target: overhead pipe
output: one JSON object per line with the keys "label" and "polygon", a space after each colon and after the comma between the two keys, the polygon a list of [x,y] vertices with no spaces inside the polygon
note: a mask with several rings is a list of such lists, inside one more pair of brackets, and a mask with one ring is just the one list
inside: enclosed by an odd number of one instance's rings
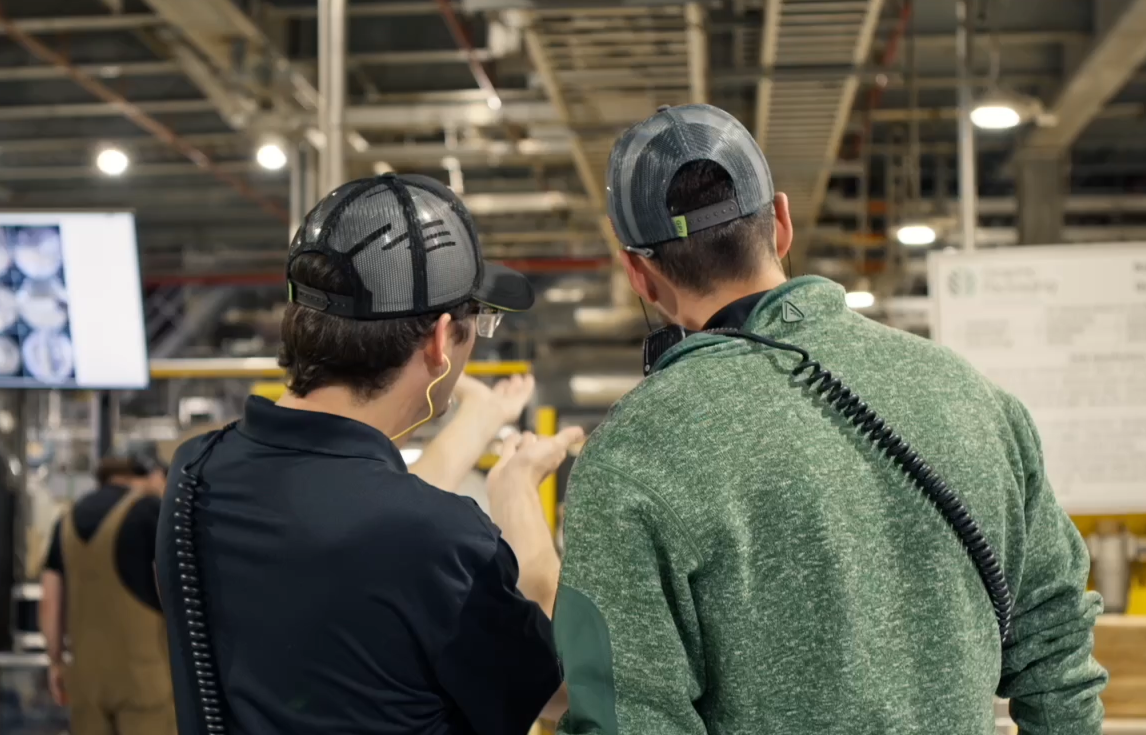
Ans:
{"label": "overhead pipe", "polygon": [[479,57],[478,52],[456,12],[453,3],[449,0],[437,0],[439,11],[443,19],[446,23],[456,44],[465,54],[468,65],[476,83],[487,94],[487,104],[491,110],[498,111],[502,106],[502,100],[492,80],[487,73]]}
{"label": "overhead pipe", "polygon": [[106,103],[117,106],[124,116],[139,127],[153,135],[186,157],[193,163],[236,190],[240,195],[258,205],[261,209],[285,223],[289,222],[289,214],[282,206],[270,199],[261,195],[241,179],[219,168],[210,157],[121,95],[72,64],[64,57],[26,33],[8,17],[2,2],[0,2],[0,29],[26,50],[46,63],[56,66],[81,87]]}

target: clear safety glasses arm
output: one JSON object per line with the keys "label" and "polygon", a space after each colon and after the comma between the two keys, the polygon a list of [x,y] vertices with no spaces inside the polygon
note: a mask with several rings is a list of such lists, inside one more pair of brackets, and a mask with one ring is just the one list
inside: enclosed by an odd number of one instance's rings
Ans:
{"label": "clear safety glasses arm", "polygon": [[484,338],[493,338],[503,318],[503,312],[498,311],[490,307],[481,306],[476,316],[477,335]]}

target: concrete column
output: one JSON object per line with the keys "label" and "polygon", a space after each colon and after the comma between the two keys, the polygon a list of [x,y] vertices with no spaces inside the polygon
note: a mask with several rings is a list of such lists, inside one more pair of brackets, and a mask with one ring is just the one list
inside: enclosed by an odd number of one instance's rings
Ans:
{"label": "concrete column", "polygon": [[290,220],[287,238],[288,242],[293,238],[305,217],[309,204],[305,202],[306,194],[306,172],[304,156],[301,144],[293,143],[288,148],[288,161],[290,175],[289,188],[289,208]]}
{"label": "concrete column", "polygon": [[1061,244],[1063,236],[1065,200],[1068,183],[1068,167],[1064,156],[1052,153],[1043,156],[1033,155],[1024,156],[1016,161],[1017,218],[1018,244]]}
{"label": "concrete column", "polygon": [[970,0],[958,0],[956,4],[957,19],[956,52],[959,83],[958,156],[959,215],[960,241],[962,248],[967,251],[975,250],[978,224],[976,154],[974,130],[970,117],[974,102],[972,54],[973,48],[973,19],[970,7]]}
{"label": "concrete column", "polygon": [[347,44],[347,0],[318,0],[318,40],[319,94],[318,125],[324,139],[324,147],[320,154],[319,197],[324,196],[345,182],[345,133],[343,124],[345,109]]}

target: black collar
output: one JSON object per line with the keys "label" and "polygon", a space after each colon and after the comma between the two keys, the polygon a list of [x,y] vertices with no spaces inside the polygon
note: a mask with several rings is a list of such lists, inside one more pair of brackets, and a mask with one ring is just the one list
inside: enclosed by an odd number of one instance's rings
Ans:
{"label": "black collar", "polygon": [[375,459],[391,465],[400,471],[406,471],[406,466],[399,450],[388,437],[374,428],[355,420],[331,414],[281,407],[262,397],[252,396],[247,399],[244,416],[238,426],[239,431],[253,440],[262,444],[309,453]]}
{"label": "black collar", "polygon": [[762,291],[736,300],[727,305],[714,314],[703,327],[702,331],[717,329],[739,329],[743,327],[760,301],[769,291]]}

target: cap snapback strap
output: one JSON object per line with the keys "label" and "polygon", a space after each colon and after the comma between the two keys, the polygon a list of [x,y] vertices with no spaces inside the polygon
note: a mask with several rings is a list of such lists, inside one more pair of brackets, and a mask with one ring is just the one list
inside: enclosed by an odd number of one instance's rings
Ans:
{"label": "cap snapback strap", "polygon": [[671,218],[678,238],[684,238],[694,233],[738,219],[742,216],[738,202],[734,200],[727,200]]}
{"label": "cap snapback strap", "polygon": [[355,319],[361,317],[355,308],[355,301],[353,297],[334,294],[325,291],[300,284],[292,280],[288,280],[288,301],[313,310],[337,316]]}

